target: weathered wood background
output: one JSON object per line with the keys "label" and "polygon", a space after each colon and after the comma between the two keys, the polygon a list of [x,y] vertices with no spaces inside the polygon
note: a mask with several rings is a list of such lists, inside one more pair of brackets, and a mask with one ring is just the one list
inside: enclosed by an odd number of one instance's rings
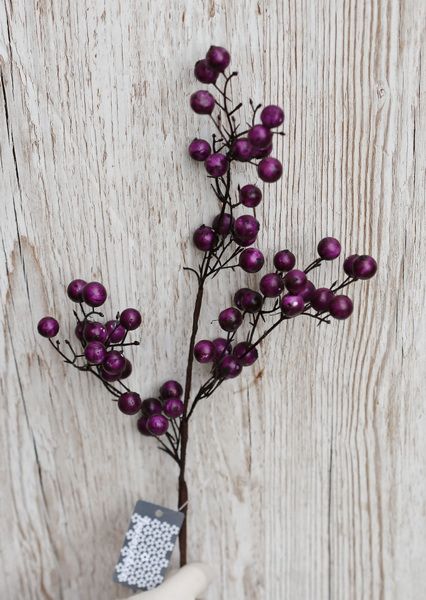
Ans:
{"label": "weathered wood background", "polygon": [[[191,557],[216,564],[220,574],[206,599],[422,600],[426,597],[425,272],[425,74],[424,45],[425,3],[417,0],[268,1],[230,0],[177,2],[173,0],[0,0],[0,156],[1,248],[0,598],[95,600],[127,596],[110,578],[134,502],[140,497],[175,506],[175,466],[136,432],[133,419],[120,414],[97,383],[66,368],[35,332],[36,321],[45,313],[57,315],[66,334],[72,323],[64,286],[74,276],[102,279],[110,291],[109,312],[134,304],[144,310],[143,344],[133,355],[136,366],[135,387],[150,396],[166,377],[183,379],[193,282],[181,267],[197,260],[189,238],[195,226],[212,217],[216,208],[202,169],[190,162],[186,154],[188,139],[211,130],[208,121],[189,112],[188,95],[197,88],[191,67],[212,42],[228,46],[241,76],[235,94],[285,106],[287,134],[277,147],[286,172],[280,184],[267,187],[260,211],[262,248],[271,255],[277,248],[292,247],[303,264],[311,259],[317,240],[326,234],[341,237],[346,253],[367,251],[378,257],[381,272],[373,282],[356,286],[352,320],[319,328],[300,319],[275,335],[263,349],[258,364],[200,408],[193,427],[190,454],[191,510],[190,523]],[[246,278],[240,273],[211,282],[200,334],[210,336],[218,331],[210,322]],[[317,281],[326,284],[337,272],[337,265],[328,265]],[[241,170],[241,181],[253,179],[252,166]]]}

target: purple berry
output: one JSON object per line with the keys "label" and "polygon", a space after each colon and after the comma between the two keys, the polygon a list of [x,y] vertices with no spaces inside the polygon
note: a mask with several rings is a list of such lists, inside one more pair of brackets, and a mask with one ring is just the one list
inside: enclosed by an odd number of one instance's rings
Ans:
{"label": "purple berry", "polygon": [[91,341],[86,345],[84,352],[85,357],[90,364],[99,365],[104,361],[107,355],[107,351],[105,347],[101,342],[97,341]]}
{"label": "purple berry", "polygon": [[131,362],[127,359],[125,359],[125,365],[123,370],[120,375],[120,379],[125,379],[129,377],[131,375],[132,371],[132,366]]}
{"label": "purple berry", "polygon": [[253,148],[251,144],[248,139],[244,138],[240,138],[233,143],[232,148],[232,157],[241,162],[245,162],[250,160],[252,158]]}
{"label": "purple berry", "polygon": [[55,337],[59,330],[59,324],[57,320],[50,316],[46,316],[41,319],[38,323],[37,329],[39,334],[44,337],[49,338]]}
{"label": "purple berry", "polygon": [[284,113],[282,109],[278,106],[274,105],[269,105],[264,108],[261,113],[260,117],[263,124],[268,128],[274,128],[279,127],[283,123],[284,119]]}
{"label": "purple berry", "polygon": [[263,303],[263,299],[262,295],[258,292],[247,288],[243,288],[238,290],[234,296],[234,302],[239,309],[243,311],[248,313],[253,314],[259,311],[262,307]]}
{"label": "purple berry", "polygon": [[84,286],[86,286],[87,282],[81,279],[75,279],[68,284],[67,290],[67,294],[70,299],[74,302],[82,302],[83,298],[82,294]]}
{"label": "purple berry", "polygon": [[242,314],[238,309],[231,307],[223,310],[219,315],[219,323],[221,327],[224,331],[231,332],[236,331],[240,326],[243,320]]}
{"label": "purple berry", "polygon": [[95,281],[89,283],[83,288],[82,295],[84,302],[92,307],[98,307],[102,305],[105,301],[107,297],[107,293],[105,287],[100,283]]}
{"label": "purple berry", "polygon": [[216,361],[222,358],[225,354],[230,354],[232,350],[232,346],[229,340],[227,340],[224,338],[216,338],[213,343],[215,350],[214,360]]}
{"label": "purple berry", "polygon": [[147,422],[147,427],[151,434],[157,437],[162,435],[166,433],[168,429],[169,425],[168,419],[163,415],[159,414],[155,414],[148,417]]}
{"label": "purple berry", "polygon": [[156,398],[147,398],[142,401],[141,408],[144,415],[148,417],[154,414],[162,414],[163,406],[160,400]]}
{"label": "purple berry", "polygon": [[231,232],[233,226],[234,220],[231,214],[227,213],[219,213],[214,219],[212,225],[213,228],[219,235],[226,236]]}
{"label": "purple berry", "polygon": [[340,254],[341,250],[341,246],[340,242],[336,239],[332,237],[326,237],[321,239],[318,245],[317,250],[320,257],[325,260],[333,260],[337,258]]}
{"label": "purple berry", "polygon": [[227,379],[235,378],[240,374],[242,370],[242,366],[239,360],[235,357],[231,355],[227,355],[222,358],[218,364],[217,369],[217,373],[220,378]]}
{"label": "purple berry", "polygon": [[338,320],[343,320],[347,318],[352,314],[353,310],[353,305],[352,301],[348,296],[344,295],[335,295],[329,305],[329,311],[332,317]]}
{"label": "purple berry", "polygon": [[236,219],[234,225],[233,230],[236,237],[240,240],[250,240],[255,239],[257,235],[260,228],[260,225],[256,218],[251,215],[242,215]]}
{"label": "purple berry", "polygon": [[211,177],[217,178],[223,176],[227,172],[229,165],[227,157],[221,153],[213,153],[206,159],[204,164],[207,172]]}
{"label": "purple berry", "polygon": [[107,332],[107,336],[108,342],[113,344],[120,343],[125,338],[127,331],[120,323],[120,322],[115,320],[111,320],[104,324]]}
{"label": "purple berry", "polygon": [[238,359],[238,360],[242,366],[250,366],[257,360],[258,356],[258,352],[256,348],[252,346],[249,342],[239,342],[234,348],[233,352],[233,356]]}
{"label": "purple berry", "polygon": [[107,336],[107,332],[105,327],[102,323],[98,322],[87,321],[84,326],[83,331],[83,335],[86,342],[98,341],[102,343],[106,342]]}
{"label": "purple berry", "polygon": [[180,417],[184,412],[184,404],[180,399],[176,398],[170,398],[165,401],[163,410],[164,414],[170,418],[174,419]]}
{"label": "purple berry", "polygon": [[201,251],[206,252],[214,249],[218,242],[218,237],[216,233],[213,228],[203,225],[196,229],[193,235],[193,240],[196,247]]}
{"label": "purple berry", "polygon": [[270,157],[266,157],[260,161],[257,167],[259,176],[263,181],[267,183],[271,183],[275,182],[281,178],[283,170],[282,164],[278,159]]}
{"label": "purple berry", "polygon": [[223,72],[227,68],[230,63],[231,58],[229,52],[225,48],[217,46],[211,46],[206,55],[207,60],[209,65],[219,72]]}
{"label": "purple berry", "polygon": [[361,255],[354,261],[353,268],[354,278],[366,280],[374,276],[377,271],[377,263],[373,257],[366,255]]}
{"label": "purple berry", "polygon": [[245,206],[249,208],[254,208],[259,205],[262,199],[262,193],[260,189],[256,186],[251,184],[244,185],[239,191],[239,199],[241,203]]}
{"label": "purple berry", "polygon": [[300,290],[299,290],[297,295],[301,296],[305,302],[310,302],[316,290],[315,286],[312,282],[308,280]]}
{"label": "purple berry", "polygon": [[139,394],[132,392],[125,392],[119,397],[118,402],[118,407],[120,411],[127,415],[133,415],[139,412],[142,403]]}
{"label": "purple berry", "polygon": [[111,350],[107,353],[102,365],[104,371],[110,375],[120,375],[123,370],[125,366],[125,359],[123,355],[117,351]]}
{"label": "purple berry", "polygon": [[299,292],[307,282],[307,278],[305,273],[302,270],[292,269],[285,275],[284,280],[285,285],[289,291],[293,294],[298,294]]}
{"label": "purple berry", "polygon": [[314,309],[319,312],[323,312],[328,310],[331,302],[333,300],[334,296],[333,292],[328,288],[317,288],[313,294],[311,300],[311,304]]}
{"label": "purple berry", "polygon": [[266,297],[270,297],[270,298],[279,296],[283,290],[284,286],[284,282],[281,276],[275,273],[270,273],[265,275],[261,278],[259,286],[262,293]]}
{"label": "purple berry", "polygon": [[147,425],[147,416],[143,416],[138,419],[137,423],[137,427],[140,433],[145,436],[149,436],[148,437],[152,435],[150,431],[148,430]]}
{"label": "purple berry", "polygon": [[261,270],[264,264],[264,257],[262,253],[259,249],[255,248],[247,248],[240,254],[239,261],[239,265],[245,272],[250,273],[255,273]]}
{"label": "purple berry", "polygon": [[84,342],[83,333],[84,327],[84,323],[83,321],[79,321],[76,326],[75,329],[75,334],[77,338],[80,342]]}
{"label": "purple berry", "polygon": [[196,79],[202,83],[207,84],[214,84],[218,77],[218,70],[212,67],[206,59],[202,59],[197,61],[195,65],[194,72]]}
{"label": "purple berry", "polygon": [[296,260],[293,253],[286,249],[281,251],[277,252],[274,257],[274,264],[275,268],[279,271],[286,272],[291,270],[294,268]]}
{"label": "purple berry", "polygon": [[160,396],[164,399],[172,397],[181,397],[183,390],[182,386],[178,382],[173,380],[169,380],[162,385],[160,389]]}
{"label": "purple berry", "polygon": [[205,161],[211,153],[211,146],[206,140],[202,139],[194,139],[190,144],[188,150],[189,154],[194,160],[199,161]]}
{"label": "purple berry", "polygon": [[255,125],[249,130],[248,135],[248,140],[253,147],[260,148],[264,148],[270,145],[272,140],[272,134],[270,130],[266,126],[262,125]]}
{"label": "purple berry", "polygon": [[101,367],[100,366],[99,373],[100,375],[103,380],[109,382],[114,382],[119,380],[120,378],[120,373],[113,375],[112,375],[108,373]]}
{"label": "purple berry", "polygon": [[209,340],[201,340],[195,344],[194,349],[194,356],[196,360],[200,363],[208,363],[212,361],[214,357],[215,353],[215,348],[213,343]]}
{"label": "purple berry", "polygon": [[243,239],[239,237],[234,234],[233,239],[236,244],[242,247],[248,247],[255,243],[256,241],[257,235],[251,238]]}
{"label": "purple berry", "polygon": [[252,157],[252,158],[261,159],[269,156],[272,152],[273,148],[273,144],[272,143],[267,146],[263,148],[257,148],[253,146]]}
{"label": "purple berry", "polygon": [[128,331],[135,330],[140,326],[142,321],[142,317],[140,313],[137,309],[131,308],[127,308],[121,312],[120,317],[120,324]]}
{"label": "purple berry", "polygon": [[353,267],[356,260],[359,256],[358,254],[354,254],[345,258],[343,266],[345,272],[348,276],[353,277],[354,277]]}
{"label": "purple berry", "polygon": [[293,317],[303,312],[304,306],[305,301],[301,295],[297,295],[285,294],[281,300],[281,308],[284,315],[288,317]]}
{"label": "purple berry", "polygon": [[210,115],[213,111],[215,107],[215,100],[213,96],[208,91],[204,90],[200,90],[193,93],[190,98],[190,103],[191,107],[195,113],[205,115]]}

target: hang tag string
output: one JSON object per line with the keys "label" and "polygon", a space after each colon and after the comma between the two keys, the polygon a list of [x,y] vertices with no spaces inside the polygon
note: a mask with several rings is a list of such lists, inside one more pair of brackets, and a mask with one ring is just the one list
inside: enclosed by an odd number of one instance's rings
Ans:
{"label": "hang tag string", "polygon": [[187,501],[178,508],[179,513],[180,512],[189,504],[189,500]]}

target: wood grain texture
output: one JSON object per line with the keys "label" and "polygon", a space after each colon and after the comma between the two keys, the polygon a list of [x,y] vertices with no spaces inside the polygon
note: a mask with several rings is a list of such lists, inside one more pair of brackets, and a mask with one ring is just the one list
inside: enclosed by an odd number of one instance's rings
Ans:
{"label": "wood grain texture", "polygon": [[[74,276],[101,278],[109,287],[108,311],[135,304],[144,310],[143,345],[133,354],[137,372],[133,380],[143,395],[152,395],[167,376],[183,379],[190,314],[189,300],[195,284],[181,267],[196,260],[189,233],[216,211],[204,174],[185,156],[188,139],[209,132],[209,123],[188,111],[188,94],[197,88],[190,67],[212,41],[229,47],[241,77],[233,92],[286,107],[286,135],[276,150],[286,169],[279,185],[267,187],[259,215],[262,223],[261,246],[270,256],[278,248],[291,247],[305,264],[321,235],[341,237],[346,252],[367,251],[378,257],[381,272],[372,283],[359,285],[354,292],[355,310],[351,321],[321,328],[300,319],[278,332],[262,350],[258,365],[199,408],[192,431],[189,464],[191,490],[190,556],[219,566],[219,577],[205,599],[422,600],[426,597],[426,445],[425,426],[426,292],[425,131],[424,2],[388,0],[289,0],[123,1],[0,0],[0,188],[1,216],[0,471],[0,598],[95,600],[127,595],[110,580],[132,506],[138,497],[175,505],[175,466],[135,431],[133,420],[118,413],[97,383],[68,370],[33,331],[43,313],[56,314],[66,333],[72,324],[63,286]],[[245,277],[228,273],[210,284],[199,334],[213,336],[218,326],[209,324]],[[319,276],[320,283],[330,282],[338,266],[330,265]]]}

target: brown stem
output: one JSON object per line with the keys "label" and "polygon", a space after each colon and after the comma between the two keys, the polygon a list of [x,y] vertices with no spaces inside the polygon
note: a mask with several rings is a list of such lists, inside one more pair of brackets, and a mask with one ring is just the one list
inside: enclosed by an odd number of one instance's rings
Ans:
{"label": "brown stem", "polygon": [[[198,325],[201,309],[204,290],[204,276],[200,276],[193,316],[192,329],[189,346],[184,395],[184,413],[180,427],[180,467],[178,489],[178,506],[184,514],[184,521],[179,536],[180,560],[180,565],[183,566],[187,563],[187,524],[188,502],[189,498],[187,485],[185,477],[187,447],[188,443],[188,424],[187,415],[191,390],[193,365],[193,354]],[[207,261],[207,271],[210,257]]]}

